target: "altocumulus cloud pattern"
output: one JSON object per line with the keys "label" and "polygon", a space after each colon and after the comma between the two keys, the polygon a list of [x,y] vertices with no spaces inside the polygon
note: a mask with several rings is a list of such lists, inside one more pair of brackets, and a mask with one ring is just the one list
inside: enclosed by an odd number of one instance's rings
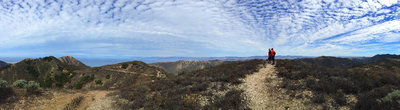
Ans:
{"label": "altocumulus cloud pattern", "polygon": [[50,55],[101,56],[239,56],[264,55],[267,47],[277,48],[280,54],[293,55],[372,55],[378,53],[400,53],[400,1],[395,0],[256,0],[0,0],[0,56],[37,56]]}

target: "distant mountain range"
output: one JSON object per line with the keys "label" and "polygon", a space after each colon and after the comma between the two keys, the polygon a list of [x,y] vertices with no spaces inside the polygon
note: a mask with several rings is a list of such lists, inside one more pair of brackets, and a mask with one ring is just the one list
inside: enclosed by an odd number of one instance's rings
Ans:
{"label": "distant mountain range", "polygon": [[[111,64],[115,64],[120,62],[135,61],[142,61],[146,63],[166,62],[185,61],[208,61],[212,60],[231,61],[238,61],[256,59],[267,59],[267,56],[258,56],[242,57],[229,56],[225,57],[142,57],[122,58],[77,58],[81,62],[79,65],[83,64],[92,67],[96,67]],[[0,57],[0,59],[8,63],[9,63],[13,64],[23,60],[24,59],[26,59],[22,57]],[[293,56],[288,55],[284,56],[276,56],[276,59],[291,59],[310,58],[316,58],[316,56]],[[370,57],[354,56],[336,56],[334,57],[343,58],[348,58],[350,59],[362,61],[362,59],[370,58],[379,60],[381,58],[373,57],[375,58]],[[69,62],[71,61],[65,61],[60,58],[61,61],[73,63],[75,61]]]}
{"label": "distant mountain range", "polygon": [[229,61],[216,60],[202,61],[189,61],[179,60],[181,61],[171,62],[161,62],[151,63],[148,65],[159,67],[165,70],[170,73],[177,75],[177,74],[182,73],[189,72],[195,70],[204,69],[204,68],[216,66],[224,63],[231,62]]}
{"label": "distant mountain range", "polygon": [[0,61],[0,68],[4,67],[8,65],[9,65],[9,64],[3,61]]}
{"label": "distant mountain range", "polygon": [[[253,59],[265,59],[268,57],[264,56],[259,56],[241,57],[237,57],[233,56],[231,57],[142,57],[122,58],[95,58],[77,57],[77,60],[81,61],[83,63],[88,66],[95,67],[111,64],[114,64],[122,62],[133,61],[142,61],[146,63],[165,62],[173,62],[182,60],[189,61],[206,61],[213,60],[232,61],[248,60]],[[8,63],[14,64],[19,62],[25,59],[24,57],[0,57],[0,60],[2,60]],[[312,56],[276,56],[276,59],[288,59],[307,58],[312,58]]]}

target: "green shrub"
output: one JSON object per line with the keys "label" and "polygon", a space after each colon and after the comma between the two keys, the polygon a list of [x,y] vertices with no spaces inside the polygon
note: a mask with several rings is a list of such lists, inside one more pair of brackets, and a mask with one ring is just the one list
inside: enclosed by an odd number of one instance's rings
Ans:
{"label": "green shrub", "polygon": [[18,80],[14,82],[13,85],[14,87],[23,88],[27,85],[27,81],[23,80]]}
{"label": "green shrub", "polygon": [[51,74],[47,74],[41,82],[40,85],[42,87],[48,88],[52,87],[54,81],[50,75]]}
{"label": "green shrub", "polygon": [[6,88],[8,86],[8,82],[6,80],[2,80],[0,77],[0,88]]}
{"label": "green shrub", "polygon": [[27,85],[25,87],[28,93],[35,94],[39,94],[40,92],[40,86],[37,82],[33,81],[29,81]]}
{"label": "green shrub", "polygon": [[110,75],[106,75],[106,79],[110,79]]}
{"label": "green shrub", "polygon": [[77,89],[81,89],[82,88],[84,84],[88,83],[94,80],[94,75],[93,74],[91,75],[86,75],[79,80],[79,81],[74,84],[74,87]]}
{"label": "green shrub", "polygon": [[122,64],[121,68],[125,69],[130,65],[126,63],[125,63],[123,64]]}
{"label": "green shrub", "polygon": [[400,90],[394,90],[393,92],[389,93],[384,97],[379,99],[377,99],[377,102],[381,105],[385,107],[391,107],[389,108],[384,108],[387,109],[394,109],[392,110],[398,109],[396,110],[400,109]]}
{"label": "green shrub", "polygon": [[54,77],[56,84],[57,87],[64,87],[65,84],[69,82],[70,82],[70,77],[68,73],[62,73],[60,74],[56,74]]}
{"label": "green shrub", "polygon": [[34,77],[39,77],[39,73],[34,66],[27,66],[27,69],[29,73],[30,74]]}
{"label": "green shrub", "polygon": [[368,92],[360,94],[358,97],[358,101],[355,107],[356,110],[389,110],[391,106],[392,107],[394,106],[390,105],[386,105],[385,103],[379,103],[378,99],[379,100],[383,100],[381,99],[383,98],[389,94],[393,92],[393,89],[399,89],[393,86],[382,86],[384,87],[376,88],[375,88]]}
{"label": "green shrub", "polygon": [[102,81],[103,80],[96,80],[95,83],[99,85],[103,84]]}
{"label": "green shrub", "polygon": [[1,104],[1,103],[9,97],[13,95],[14,93],[14,92],[11,87],[6,86],[8,85],[7,81],[3,80],[0,78],[0,106]]}
{"label": "green shrub", "polygon": [[43,58],[41,58],[45,61],[50,61],[58,59],[53,56],[48,56]]}
{"label": "green shrub", "polygon": [[74,84],[74,88],[77,89],[81,89],[83,87],[83,83],[82,82],[78,82]]}
{"label": "green shrub", "polygon": [[87,75],[81,78],[80,81],[86,83],[90,82],[94,80],[94,75],[93,74],[91,75]]}

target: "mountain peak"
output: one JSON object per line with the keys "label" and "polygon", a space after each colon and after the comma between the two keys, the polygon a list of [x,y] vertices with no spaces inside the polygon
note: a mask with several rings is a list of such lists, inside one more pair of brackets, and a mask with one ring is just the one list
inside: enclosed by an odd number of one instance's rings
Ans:
{"label": "mountain peak", "polygon": [[63,63],[70,65],[73,65],[81,67],[87,67],[87,66],[78,60],[71,56],[64,56],[57,59],[59,60]]}

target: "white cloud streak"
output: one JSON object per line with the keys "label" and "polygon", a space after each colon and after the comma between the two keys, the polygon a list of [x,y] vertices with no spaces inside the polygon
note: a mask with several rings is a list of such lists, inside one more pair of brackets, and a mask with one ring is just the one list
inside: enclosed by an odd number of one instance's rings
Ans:
{"label": "white cloud streak", "polygon": [[[357,0],[323,0],[283,1],[277,0],[251,1],[229,0],[225,1],[201,0],[98,0],[94,1],[86,0],[50,0],[24,1],[0,0],[0,52],[10,55],[20,55],[20,53],[50,53],[55,54],[66,53],[83,55],[87,54],[125,56],[237,56],[264,55],[266,48],[273,47],[280,51],[280,54],[290,55],[294,54],[299,55],[358,55],[368,50],[361,47],[367,46],[371,43],[388,43],[399,42],[399,30],[400,6],[398,0],[383,0],[375,1],[369,0],[365,2]],[[346,49],[346,52],[338,52]]]}

